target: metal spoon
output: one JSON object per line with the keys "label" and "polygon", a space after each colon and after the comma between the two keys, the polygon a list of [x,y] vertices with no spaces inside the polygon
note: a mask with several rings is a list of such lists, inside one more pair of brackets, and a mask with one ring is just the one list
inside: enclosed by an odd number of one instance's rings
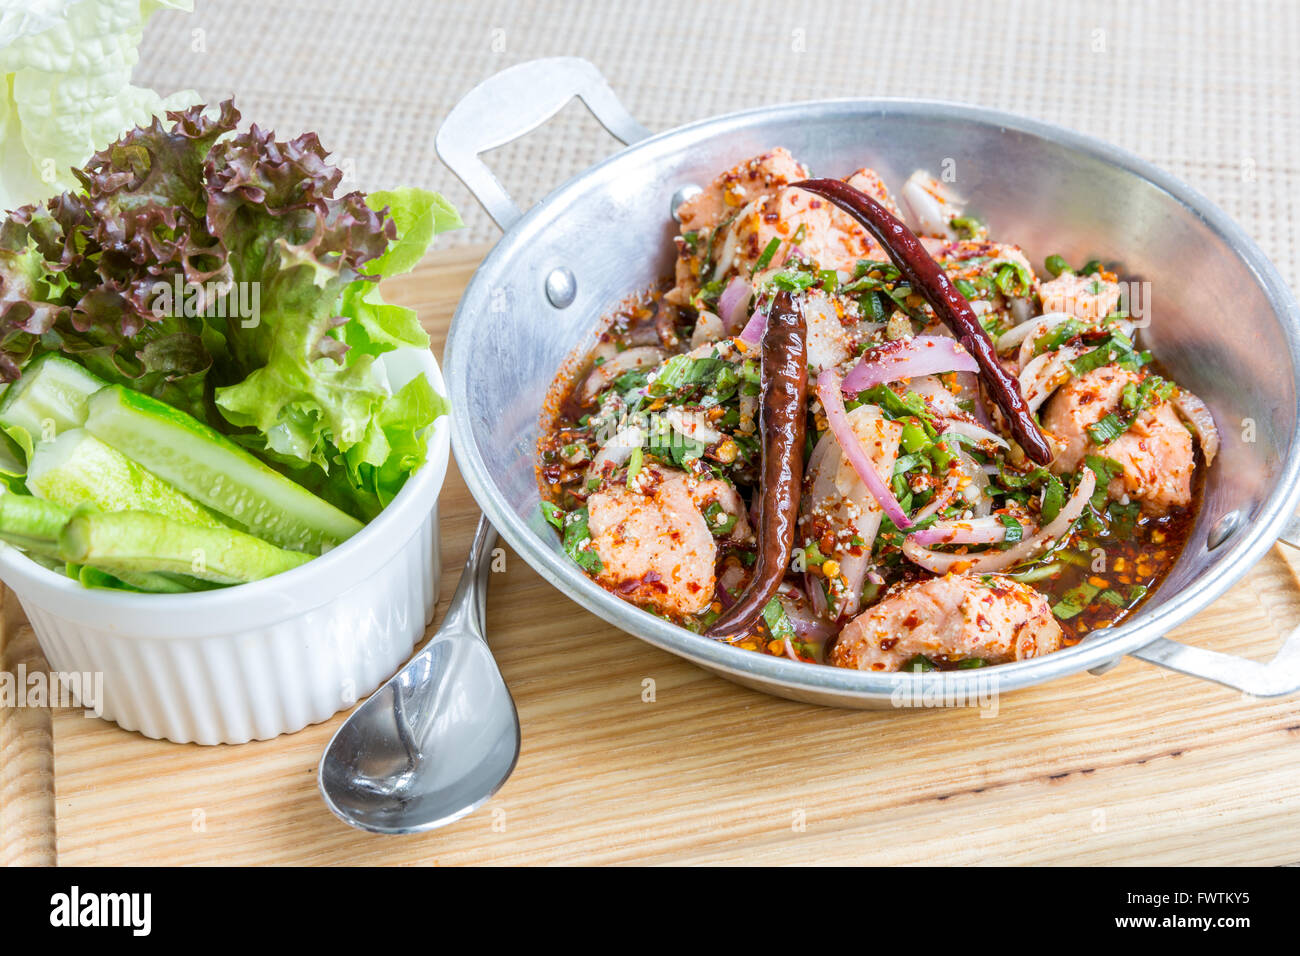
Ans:
{"label": "metal spoon", "polygon": [[520,731],[515,705],[486,643],[484,623],[487,581],[496,533],[485,517],[480,519],[460,581],[441,625],[422,650],[345,721],[327,747],[319,767],[318,784],[326,805],[345,823],[372,832],[395,834],[420,832],[449,824],[479,807],[502,786],[514,768],[520,749]]}

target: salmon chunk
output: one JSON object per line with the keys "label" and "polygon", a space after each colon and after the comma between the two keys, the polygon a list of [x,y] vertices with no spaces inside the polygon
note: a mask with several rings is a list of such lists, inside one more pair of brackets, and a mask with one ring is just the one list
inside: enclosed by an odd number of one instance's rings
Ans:
{"label": "salmon chunk", "polygon": [[1086,320],[1099,320],[1113,313],[1119,304],[1121,289],[1119,284],[1096,275],[1084,276],[1067,272],[1038,286],[1044,313],[1065,312]]}
{"label": "salmon chunk", "polygon": [[[768,264],[778,268],[796,248],[803,257],[814,260],[824,269],[852,270],[860,258],[884,259],[883,249],[851,216],[821,197],[787,185],[809,176],[807,170],[780,147],[732,168],[699,194],[681,205],[678,212],[682,233],[679,242],[675,287],[665,298],[671,305],[688,306],[702,283],[735,274],[748,277],[774,240],[779,243]],[[878,174],[864,167],[846,180],[896,213],[898,208]]]}
{"label": "salmon chunk", "polygon": [[712,501],[718,501],[725,511],[740,510],[738,529],[744,521],[742,504],[732,487],[720,480],[697,481],[681,471],[646,466],[628,488],[626,482],[612,482],[588,498],[589,524],[592,546],[603,564],[597,582],[632,603],[651,607],[667,615],[679,618],[699,613],[714,599],[717,546],[702,511]]}
{"label": "salmon chunk", "polygon": [[1099,447],[1087,430],[1113,412],[1122,418],[1127,416],[1120,403],[1125,385],[1141,383],[1143,375],[1114,365],[1100,367],[1067,383],[1049,400],[1042,421],[1059,448],[1051,467],[1055,473],[1074,472],[1088,455],[1095,454],[1116,462],[1123,471],[1111,481],[1107,494],[1115,500],[1126,495],[1139,501],[1147,513],[1160,514],[1174,507],[1185,507],[1191,503],[1194,462],[1192,438],[1170,402],[1156,399],[1134,419],[1127,432]]}
{"label": "salmon chunk", "polygon": [[949,661],[977,658],[996,664],[1036,657],[1058,650],[1063,635],[1045,597],[1030,587],[1000,575],[948,575],[900,587],[845,626],[831,652],[830,661],[836,666],[873,671],[895,671],[916,655]]}
{"label": "salmon chunk", "polygon": [[838,269],[852,272],[859,259],[885,259],[883,250],[870,234],[847,213],[823,198],[800,189],[785,188],[749,215],[739,218],[732,226],[736,234],[735,256],[731,265],[747,274],[775,238],[781,243],[772,265],[779,265],[796,246],[802,258],[814,260],[823,269]]}
{"label": "salmon chunk", "polygon": [[844,182],[866,194],[877,201],[897,218],[902,218],[900,210],[895,200],[876,171],[865,167],[850,175]]}
{"label": "salmon chunk", "polygon": [[702,233],[713,229],[735,212],[753,201],[771,197],[786,184],[807,178],[809,171],[786,150],[779,147],[737,165],[719,176],[698,194],[678,206],[677,215],[683,234],[690,232]]}

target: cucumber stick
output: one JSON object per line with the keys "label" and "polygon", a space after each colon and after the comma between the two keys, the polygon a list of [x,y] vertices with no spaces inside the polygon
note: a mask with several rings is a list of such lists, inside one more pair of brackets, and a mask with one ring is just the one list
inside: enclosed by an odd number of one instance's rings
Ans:
{"label": "cucumber stick", "polygon": [[82,429],[66,430],[53,441],[37,445],[28,469],[26,484],[34,495],[69,508],[90,504],[102,511],[148,511],[200,526],[219,529],[226,526],[208,510],[118,451]]}
{"label": "cucumber stick", "polygon": [[116,573],[110,573],[98,568],[68,563],[66,567],[66,574],[88,588],[127,590],[154,593],[188,593],[196,589],[185,584],[179,576],[150,572],[120,571]]}
{"label": "cucumber stick", "polygon": [[310,555],[278,548],[260,539],[230,528],[216,529],[204,528],[140,510],[110,513],[82,512],[70,519],[60,535],[60,549],[65,560],[76,565],[89,565],[121,578],[123,573],[144,571],[187,575],[221,584],[237,584],[257,580],[287,571],[312,559]]}
{"label": "cucumber stick", "polygon": [[57,541],[64,526],[72,515],[72,509],[28,495],[5,491],[0,493],[0,533],[18,537]]}
{"label": "cucumber stick", "polygon": [[86,419],[88,398],[107,384],[74,362],[53,354],[47,354],[32,362],[23,372],[22,376],[7,389],[0,403],[0,426],[6,429],[21,428],[27,433],[33,446],[52,439],[65,430],[81,426]]}
{"label": "cucumber stick", "polygon": [[363,528],[361,523],[275,471],[216,431],[188,415],[154,399],[119,386],[109,386],[92,395],[85,427],[89,432],[201,504],[231,520],[236,526],[281,547],[320,553],[344,541]]}
{"label": "cucumber stick", "polygon": [[51,558],[59,557],[58,542],[61,531],[72,515],[72,511],[60,505],[27,495],[7,491],[0,491],[0,539],[31,554]]}

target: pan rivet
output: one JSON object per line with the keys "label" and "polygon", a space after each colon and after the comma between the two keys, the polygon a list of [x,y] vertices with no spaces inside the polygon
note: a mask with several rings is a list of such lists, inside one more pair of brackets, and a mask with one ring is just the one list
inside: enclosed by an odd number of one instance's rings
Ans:
{"label": "pan rivet", "polygon": [[1237,531],[1239,522],[1239,512],[1234,510],[1225,514],[1214,523],[1207,536],[1207,550],[1214,550],[1221,545]]}
{"label": "pan rivet", "polygon": [[678,210],[681,205],[688,200],[701,193],[703,189],[696,185],[691,184],[679,188],[673,195],[670,201],[670,212],[674,219],[680,222],[678,215]]}
{"label": "pan rivet", "polygon": [[545,283],[546,296],[552,305],[559,309],[566,308],[574,302],[577,293],[576,280],[573,273],[566,267],[559,267],[552,270],[547,277]]}

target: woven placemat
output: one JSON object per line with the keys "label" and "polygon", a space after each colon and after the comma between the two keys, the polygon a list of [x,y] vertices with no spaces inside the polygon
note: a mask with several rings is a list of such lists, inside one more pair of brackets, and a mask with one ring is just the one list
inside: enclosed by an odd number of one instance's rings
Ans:
{"label": "woven placemat", "polygon": [[[882,95],[948,99],[1000,108],[1074,128],[1132,150],[1196,186],[1243,224],[1296,287],[1300,271],[1300,20],[1294,1],[1049,3],[1038,0],[914,0],[905,4],[846,0],[792,3],[665,0],[658,2],[462,2],[458,0],[197,0],[194,13],[160,12],[148,26],[135,79],[165,92],[189,87],[209,99],[236,93],[244,116],[288,134],[313,128],[344,163],[354,185],[366,189],[408,184],[440,189],[460,207],[468,227],[447,242],[492,240],[496,229],[435,156],[432,143],[437,126],[461,95],[486,76],[518,62],[542,56],[577,55],[594,61],[632,112],[653,131],[744,107],[820,97]],[[491,156],[488,162],[524,206],[616,148],[615,143],[575,102],[543,129]]]}

